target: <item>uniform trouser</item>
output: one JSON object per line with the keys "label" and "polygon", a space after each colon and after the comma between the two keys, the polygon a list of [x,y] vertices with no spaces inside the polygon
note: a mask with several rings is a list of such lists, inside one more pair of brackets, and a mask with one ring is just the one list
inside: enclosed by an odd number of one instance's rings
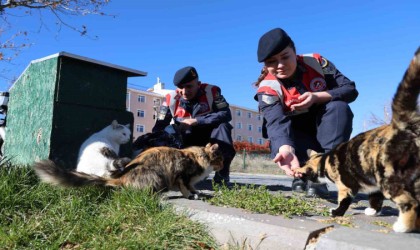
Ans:
{"label": "uniform trouser", "polygon": [[292,118],[292,127],[296,145],[295,151],[300,163],[302,164],[308,159],[308,149],[324,153],[331,150],[340,143],[348,141],[351,135],[352,129],[353,114],[348,104],[342,101],[332,101],[325,104],[319,105],[312,107],[309,112]]}
{"label": "uniform trouser", "polygon": [[234,148],[231,134],[232,126],[230,123],[222,123],[217,126],[194,126],[189,133],[183,135],[183,142],[185,147],[190,146],[205,146],[208,142],[212,143],[217,143],[223,155],[224,159],[224,165],[223,169],[218,172],[222,177],[229,177],[230,165],[236,153]]}

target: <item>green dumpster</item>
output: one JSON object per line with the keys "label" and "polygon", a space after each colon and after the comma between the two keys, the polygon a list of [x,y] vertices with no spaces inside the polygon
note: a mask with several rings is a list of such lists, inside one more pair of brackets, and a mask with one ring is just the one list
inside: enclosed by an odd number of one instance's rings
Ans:
{"label": "green dumpster", "polygon": [[[83,141],[91,135],[108,125],[115,119],[122,124],[129,124],[133,127],[133,114],[126,109],[127,77],[146,76],[146,72],[140,71],[119,66],[64,52],[61,52],[47,57],[32,61],[20,76],[10,90],[10,96],[8,113],[4,156],[15,165],[27,165],[41,159],[52,159],[67,168],[76,168],[79,148]],[[121,156],[128,156],[131,152],[131,143],[121,147],[120,152]]]}

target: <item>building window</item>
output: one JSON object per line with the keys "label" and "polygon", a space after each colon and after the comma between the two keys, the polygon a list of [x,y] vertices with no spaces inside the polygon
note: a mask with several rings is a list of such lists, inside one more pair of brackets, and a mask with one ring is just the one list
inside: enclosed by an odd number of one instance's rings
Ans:
{"label": "building window", "polygon": [[137,110],[137,117],[145,117],[145,111],[143,110]]}
{"label": "building window", "polygon": [[156,98],[153,100],[153,106],[155,107],[159,107],[161,104],[161,100]]}
{"label": "building window", "polygon": [[253,127],[252,124],[248,124],[248,131],[252,131]]}
{"label": "building window", "polygon": [[241,135],[237,135],[236,138],[237,141],[242,141],[242,136]]}
{"label": "building window", "polygon": [[251,137],[248,137],[248,141],[249,143],[253,143],[253,137],[249,136]]}
{"label": "building window", "polygon": [[126,94],[126,101],[129,101],[130,95],[130,93],[128,91]]}
{"label": "building window", "polygon": [[136,127],[136,131],[142,133],[145,131],[145,127],[146,126],[137,124]]}
{"label": "building window", "polygon": [[257,120],[260,121],[261,119],[261,115],[259,113],[257,116]]}
{"label": "building window", "polygon": [[250,112],[247,113],[248,117],[248,118],[252,118],[252,113]]}
{"label": "building window", "polygon": [[261,138],[258,139],[258,144],[261,145],[263,145],[263,139]]}
{"label": "building window", "polygon": [[241,129],[242,127],[242,123],[239,122],[239,124],[238,122],[236,127],[237,129]]}
{"label": "building window", "polygon": [[138,102],[145,103],[146,99],[146,96],[142,95],[138,95]]}
{"label": "building window", "polygon": [[258,128],[258,132],[261,133],[262,131],[262,127],[260,125]]}
{"label": "building window", "polygon": [[242,110],[236,110],[236,113],[238,117],[240,117],[242,112],[240,111]]}

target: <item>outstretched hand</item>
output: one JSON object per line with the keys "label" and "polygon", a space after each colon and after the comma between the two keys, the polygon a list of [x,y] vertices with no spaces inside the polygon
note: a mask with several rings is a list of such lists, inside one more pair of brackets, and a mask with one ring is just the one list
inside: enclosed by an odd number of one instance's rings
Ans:
{"label": "outstretched hand", "polygon": [[278,164],[278,165],[287,175],[297,177],[301,177],[301,174],[299,173],[294,172],[294,170],[300,168],[299,162],[297,156],[293,153],[290,151],[286,150],[280,150],[277,154],[273,160],[274,162]]}

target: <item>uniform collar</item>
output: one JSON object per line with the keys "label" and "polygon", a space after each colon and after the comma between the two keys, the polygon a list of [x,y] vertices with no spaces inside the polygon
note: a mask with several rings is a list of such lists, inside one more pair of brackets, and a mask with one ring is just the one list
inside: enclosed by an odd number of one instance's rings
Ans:
{"label": "uniform collar", "polygon": [[181,102],[186,104],[188,105],[189,103],[189,105],[193,104],[198,103],[200,97],[205,94],[204,90],[200,89],[199,89],[196,95],[193,99],[189,100],[188,100],[181,98],[180,97]]}
{"label": "uniform collar", "polygon": [[284,79],[277,79],[281,82],[287,85],[295,85],[296,83],[301,81],[303,73],[307,70],[300,64],[299,63],[299,59],[298,62],[296,69],[294,73],[291,77]]}

